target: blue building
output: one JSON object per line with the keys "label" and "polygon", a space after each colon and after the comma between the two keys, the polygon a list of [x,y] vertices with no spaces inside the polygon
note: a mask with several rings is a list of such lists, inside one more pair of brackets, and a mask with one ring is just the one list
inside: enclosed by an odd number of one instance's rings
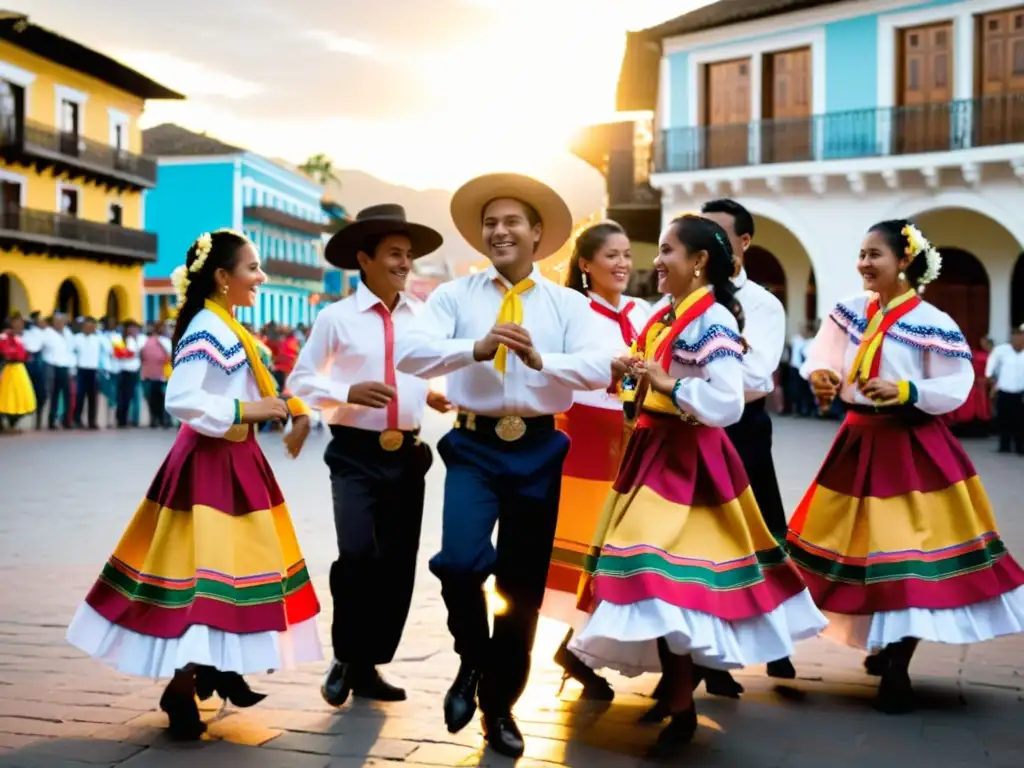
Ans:
{"label": "blue building", "polygon": [[866,228],[883,219],[911,218],[946,256],[941,278],[928,289],[928,298],[955,317],[973,345],[987,332],[999,341],[1024,319],[1024,60],[1024,6],[1017,0],[751,0],[712,3],[652,28],[629,34],[619,85],[618,110],[645,113],[653,120],[646,147],[638,147],[633,126],[592,131],[576,152],[607,174],[609,214],[621,215],[634,239],[649,241],[673,217],[715,197],[733,196],[756,215],[755,247],[746,256],[749,272],[777,292],[786,304],[793,330],[829,311],[836,300],[862,288],[854,263]]}
{"label": "blue building", "polygon": [[324,290],[324,270],[322,260],[322,236],[327,217],[320,204],[324,189],[301,173],[253,153],[168,123],[144,131],[145,152],[158,160],[158,185],[146,195],[146,223],[159,236],[157,261],[145,267],[145,314],[147,321],[166,317],[175,302],[169,274],[181,263],[190,244],[202,232],[227,227],[243,232],[256,244],[269,279],[261,291],[257,307],[240,309],[239,319],[258,327],[270,322],[291,326],[311,323],[316,311],[316,299]]}

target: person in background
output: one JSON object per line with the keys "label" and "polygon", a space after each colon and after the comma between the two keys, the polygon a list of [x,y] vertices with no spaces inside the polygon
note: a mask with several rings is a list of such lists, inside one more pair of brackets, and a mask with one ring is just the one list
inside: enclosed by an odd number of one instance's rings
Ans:
{"label": "person in background", "polygon": [[47,375],[47,392],[49,401],[48,416],[48,428],[52,430],[57,428],[58,414],[62,412],[62,421],[65,428],[70,428],[73,414],[71,399],[71,373],[75,364],[73,349],[73,339],[66,329],[67,319],[62,313],[55,313],[50,320],[49,325],[43,332],[41,352]]}
{"label": "person in background", "polygon": [[88,404],[88,429],[93,430],[98,429],[98,403],[100,370],[103,352],[103,339],[97,332],[97,323],[93,317],[84,317],[82,325],[82,331],[75,336],[74,347],[77,372],[77,396],[74,410],[73,423],[76,428],[83,428],[82,418],[84,409]]}
{"label": "person in background", "polygon": [[[806,381],[799,375],[792,375],[789,379],[790,387],[789,398],[792,415],[803,417],[808,417],[814,414],[814,404],[810,388]],[[809,339],[814,337],[814,331],[808,323],[796,331],[791,337],[789,342],[790,356],[790,365],[793,371],[798,371],[805,360],[805,355]]]}
{"label": "person in background", "polygon": [[132,320],[127,320],[124,326],[124,332],[120,343],[114,345],[113,354],[117,364],[117,406],[116,411],[118,428],[126,428],[130,424],[129,420],[131,404],[139,385],[139,376],[141,365],[140,353],[139,326]]}
{"label": "person in background", "polygon": [[35,411],[35,426],[37,430],[42,428],[43,411],[46,400],[46,383],[45,366],[42,359],[43,332],[46,326],[46,322],[39,311],[35,311],[30,314],[28,323],[21,337],[22,342],[29,356],[26,364],[26,368],[31,380],[37,404]]}
{"label": "person in background", "polygon": [[274,354],[273,361],[273,373],[280,389],[284,393],[286,380],[294,367],[298,356],[300,347],[298,339],[292,329],[285,327],[280,332],[276,347],[272,350]]}
{"label": "person in background", "polygon": [[142,384],[149,411],[151,428],[170,427],[170,422],[165,410],[165,391],[170,369],[172,356],[170,339],[162,322],[151,323],[151,331],[140,352],[141,365],[140,369]]}
{"label": "person in background", "polygon": [[0,333],[0,409],[0,432],[8,430],[13,433],[19,433],[18,423],[23,416],[30,414],[38,408],[32,381],[26,367],[29,356],[22,339],[25,327],[24,319],[19,313],[9,317],[7,329]]}
{"label": "person in background", "polygon": [[101,362],[99,378],[100,391],[107,405],[106,427],[112,427],[116,422],[115,418],[117,405],[117,383],[118,361],[114,358],[113,351],[115,344],[120,344],[122,340],[121,334],[117,330],[116,320],[108,316],[103,319],[102,328],[98,331],[102,344]]}
{"label": "person in background", "polygon": [[966,437],[987,435],[992,417],[992,404],[989,385],[986,373],[989,357],[994,345],[988,336],[980,338],[978,345],[972,349],[972,364],[975,374],[974,385],[966,402],[958,409],[941,417],[955,434]]}
{"label": "person in background", "polygon": [[999,453],[1010,453],[1012,448],[1019,455],[1024,455],[1024,323],[1012,331],[1010,342],[996,347],[989,358],[986,367],[986,377],[989,381],[995,401],[996,419],[999,438]]}

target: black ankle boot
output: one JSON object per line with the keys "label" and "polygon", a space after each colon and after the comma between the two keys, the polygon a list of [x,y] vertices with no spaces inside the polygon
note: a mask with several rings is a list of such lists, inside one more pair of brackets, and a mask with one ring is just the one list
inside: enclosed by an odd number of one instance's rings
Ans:
{"label": "black ankle boot", "polygon": [[656,743],[660,747],[677,747],[689,744],[696,732],[698,724],[695,705],[691,704],[690,708],[683,712],[672,714],[670,723],[659,733]]}
{"label": "black ankle boot", "polygon": [[611,702],[614,698],[614,691],[606,680],[589,667],[568,649],[568,643],[572,635],[571,630],[556,652],[554,658],[555,663],[564,670],[561,686],[557,695],[561,694],[566,681],[571,678],[583,685],[583,690],[580,696],[580,700],[604,701]]}
{"label": "black ankle boot", "polygon": [[169,687],[164,690],[159,703],[159,708],[169,716],[168,731],[172,740],[179,741],[195,741],[200,739],[202,734],[207,730],[206,724],[202,722],[194,696],[172,691]]}
{"label": "black ankle boot", "polygon": [[224,672],[208,666],[197,667],[196,676],[196,695],[202,701],[209,699],[215,691],[221,699],[239,708],[247,708],[253,706],[266,698],[266,694],[258,693],[252,690],[240,674],[232,672]]}

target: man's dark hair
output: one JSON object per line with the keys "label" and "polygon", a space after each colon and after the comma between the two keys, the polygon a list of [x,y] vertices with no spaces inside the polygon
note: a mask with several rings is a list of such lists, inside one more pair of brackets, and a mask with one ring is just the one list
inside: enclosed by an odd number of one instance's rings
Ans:
{"label": "man's dark hair", "polygon": [[737,236],[747,235],[753,238],[755,230],[753,217],[745,207],[732,199],[724,198],[705,202],[700,211],[705,214],[712,213],[719,213],[726,214],[732,217],[734,221],[734,231]]}

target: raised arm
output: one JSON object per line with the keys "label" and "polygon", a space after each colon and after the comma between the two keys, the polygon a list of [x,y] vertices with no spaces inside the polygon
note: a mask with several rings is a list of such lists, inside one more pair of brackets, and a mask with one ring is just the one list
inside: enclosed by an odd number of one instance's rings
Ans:
{"label": "raised arm", "polygon": [[295,365],[287,381],[287,386],[290,393],[316,409],[329,408],[342,406],[348,402],[350,383],[335,380],[329,375],[335,356],[345,353],[343,341],[336,332],[331,317],[325,312],[316,318],[306,344],[301,348]]}
{"label": "raised arm", "polygon": [[395,365],[399,371],[427,379],[440,377],[458,370],[474,362],[474,349],[475,339],[455,339],[458,297],[461,281],[454,281],[440,286],[430,294],[412,329],[396,340],[395,353]]}
{"label": "raised arm", "polygon": [[542,366],[538,374],[527,378],[528,385],[542,388],[552,380],[572,389],[587,391],[608,388],[611,382],[611,361],[621,350],[621,338],[607,333],[600,323],[599,318],[582,295],[570,290],[565,302],[566,326],[563,344],[564,351],[560,353],[545,352],[541,354]]}
{"label": "raised arm", "polygon": [[686,356],[686,362],[702,367],[707,373],[707,379],[694,377],[679,379],[671,392],[672,398],[679,410],[690,414],[704,424],[711,426],[726,427],[739,421],[742,416],[745,402],[744,393],[743,346],[734,321],[731,326],[725,323],[712,325],[705,334],[703,347]]}

